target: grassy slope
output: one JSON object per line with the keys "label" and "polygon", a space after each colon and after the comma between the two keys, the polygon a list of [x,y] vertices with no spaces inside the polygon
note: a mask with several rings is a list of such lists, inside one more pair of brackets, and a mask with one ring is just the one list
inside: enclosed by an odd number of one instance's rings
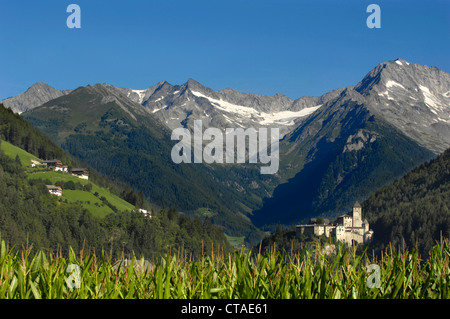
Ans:
{"label": "grassy slope", "polygon": [[2,140],[0,145],[0,149],[4,152],[4,154],[14,159],[18,154],[21,161],[23,167],[26,167],[32,164],[31,160],[34,160],[39,161],[39,159],[35,156],[25,151],[20,148],[13,145],[8,142]]}
{"label": "grassy slope", "polygon": [[[71,181],[85,185],[91,182],[92,186],[92,191],[88,192],[80,190],[63,190],[62,200],[67,199],[68,202],[74,202],[81,201],[84,207],[90,211],[94,216],[103,217],[114,211],[99,199],[103,196],[120,211],[133,210],[135,207],[124,200],[113,194],[107,189],[98,186],[90,181],[81,179],[66,173],[50,171],[43,171],[41,167],[31,168],[30,169],[31,159],[39,161],[37,157],[3,140],[1,142],[1,149],[8,157],[15,158],[18,154],[23,166],[27,167],[28,177],[30,179],[35,179],[50,180],[53,185],[60,180],[64,182]],[[98,197],[93,194],[97,192],[98,193]]]}
{"label": "grassy slope", "polygon": [[[55,172],[38,172],[34,173],[29,173],[29,179],[43,179],[41,180],[49,179],[54,184],[59,181],[65,181],[63,182],[71,181],[84,185],[91,183],[92,185],[92,191],[88,192],[80,190],[63,190],[63,194],[62,199],[71,202],[81,201],[84,207],[88,209],[93,215],[101,217],[113,212],[113,210],[107,206],[102,204],[102,201],[98,198],[104,197],[120,211],[131,210],[135,208],[134,206],[113,194],[107,189],[100,187],[86,180],[80,179],[67,173]],[[99,197],[93,195],[97,192]],[[100,207],[94,204],[97,203]]]}

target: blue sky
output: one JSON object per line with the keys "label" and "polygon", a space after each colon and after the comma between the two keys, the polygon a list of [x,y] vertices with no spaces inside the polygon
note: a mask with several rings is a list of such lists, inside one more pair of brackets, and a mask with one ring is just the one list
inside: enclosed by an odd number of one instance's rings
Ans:
{"label": "blue sky", "polygon": [[[192,78],[215,90],[231,88],[244,92],[263,94],[281,93],[293,99],[308,95],[320,95],[332,89],[356,84],[368,72],[380,62],[400,57],[410,62],[435,66],[450,73],[450,0],[417,1],[413,0],[327,0],[166,0],[162,1],[144,0],[110,1],[90,0],[0,0],[0,37],[2,45],[0,52],[0,99],[20,94],[35,82],[45,82],[59,90],[103,82],[118,86],[143,89],[165,79],[173,84],[181,84]],[[81,7],[81,29],[70,29],[66,26],[67,6],[73,2]],[[368,29],[366,8],[373,2],[381,7],[381,29]]]}

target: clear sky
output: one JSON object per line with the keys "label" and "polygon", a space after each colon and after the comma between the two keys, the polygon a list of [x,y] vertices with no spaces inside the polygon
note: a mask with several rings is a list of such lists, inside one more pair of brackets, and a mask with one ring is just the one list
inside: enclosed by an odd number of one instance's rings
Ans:
{"label": "clear sky", "polygon": [[[446,0],[308,0],[129,0],[125,1],[111,0],[0,0],[0,100],[23,92],[35,82],[45,82],[58,89],[68,89],[89,84],[104,83],[136,89],[144,89],[163,80],[176,84],[184,84],[190,77],[215,90],[231,88],[244,92],[263,94],[281,93],[293,99],[308,95],[320,95],[332,89],[355,84],[378,63],[400,57],[410,62],[435,66],[450,73],[450,1]],[[381,7],[381,29],[369,29],[366,24],[367,6],[373,2]],[[81,11],[81,29],[69,29],[66,24],[68,4],[79,4]]]}

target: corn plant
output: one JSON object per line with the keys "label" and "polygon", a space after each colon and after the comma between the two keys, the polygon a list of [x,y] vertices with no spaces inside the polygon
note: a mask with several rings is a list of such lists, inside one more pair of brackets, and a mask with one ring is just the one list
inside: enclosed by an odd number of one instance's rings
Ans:
{"label": "corn plant", "polygon": [[[298,255],[274,249],[264,254],[253,254],[242,249],[227,254],[213,253],[196,260],[189,259],[181,253],[169,255],[151,262],[134,256],[113,260],[104,250],[99,254],[91,253],[86,256],[81,252],[77,255],[72,249],[67,256],[38,250],[31,258],[30,248],[16,250],[7,246],[2,239],[0,249],[0,299],[170,299],[233,298],[250,299],[277,298],[288,299],[345,299],[350,298],[373,299],[448,299],[450,288],[450,246],[447,240],[435,244],[428,260],[421,260],[415,249],[411,252],[390,250],[378,261],[364,252],[358,255],[352,247],[340,246],[336,254],[324,254],[319,246],[316,250],[303,249]],[[369,288],[368,279],[371,274],[367,268],[373,263],[379,267],[379,286]],[[67,272],[69,268],[79,269],[76,273]]]}

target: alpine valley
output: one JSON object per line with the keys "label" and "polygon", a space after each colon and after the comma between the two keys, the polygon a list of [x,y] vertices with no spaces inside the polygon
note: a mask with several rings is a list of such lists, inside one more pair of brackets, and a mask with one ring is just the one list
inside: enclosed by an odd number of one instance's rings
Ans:
{"label": "alpine valley", "polygon": [[[1,102],[43,131],[66,151],[105,176],[129,185],[137,192],[141,191],[149,202],[174,208],[189,216],[209,217],[214,224],[221,226],[228,236],[241,238],[250,243],[258,242],[266,230],[273,230],[276,226],[302,222],[311,217],[321,216],[333,218],[350,210],[356,200],[363,201],[376,191],[398,179],[419,165],[436,157],[450,147],[450,74],[442,70],[397,59],[381,63],[373,69],[356,85],[337,89],[320,96],[307,96],[292,100],[281,94],[261,95],[239,92],[229,88],[215,92],[192,79],[179,86],[163,81],[143,90],[118,87],[108,84],[96,84],[63,91],[52,88],[44,83],[37,83],[21,94]],[[279,171],[272,175],[260,174],[259,164],[224,164],[188,163],[175,164],[171,159],[171,151],[176,142],[170,138],[173,129],[183,127],[193,132],[195,120],[202,120],[204,129],[214,127],[223,130],[227,128],[280,128]]]}

